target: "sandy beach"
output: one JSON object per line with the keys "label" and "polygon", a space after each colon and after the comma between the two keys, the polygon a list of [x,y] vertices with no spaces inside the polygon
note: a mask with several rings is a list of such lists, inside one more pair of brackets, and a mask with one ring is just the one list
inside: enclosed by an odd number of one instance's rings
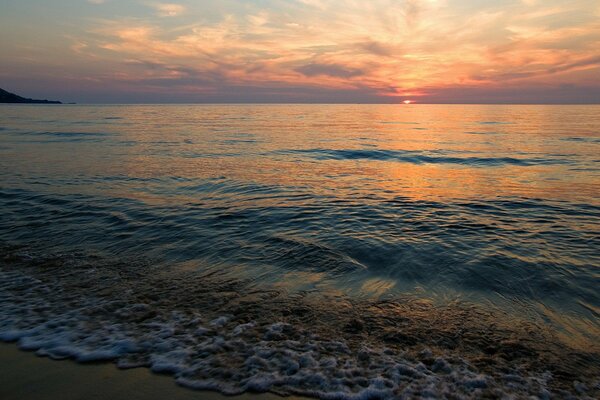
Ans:
{"label": "sandy beach", "polygon": [[[148,369],[142,368],[127,370],[120,370],[110,363],[80,364],[68,360],[58,361],[36,356],[35,353],[20,351],[15,344],[0,343],[0,398],[4,400],[37,400],[54,399],[73,400],[77,399],[98,400],[109,399],[113,400],[160,399],[180,400],[197,399],[216,400],[229,398],[239,400],[276,400],[282,397],[270,394],[246,394],[239,396],[227,397],[214,392],[188,390],[178,386],[171,377],[151,373]],[[286,397],[291,400],[302,398],[300,397]]]}

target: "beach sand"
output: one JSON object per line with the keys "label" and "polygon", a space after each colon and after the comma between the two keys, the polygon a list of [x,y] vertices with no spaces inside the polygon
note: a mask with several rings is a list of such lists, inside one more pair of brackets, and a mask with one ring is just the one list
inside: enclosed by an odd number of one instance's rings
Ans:
{"label": "beach sand", "polygon": [[[50,399],[73,400],[77,399],[96,400],[108,399],[113,400],[159,399],[180,400],[196,399],[217,400],[227,399],[244,400],[277,400],[282,398],[271,394],[246,394],[230,398],[214,392],[188,390],[177,385],[171,376],[153,374],[147,369],[143,368],[120,370],[110,363],[78,364],[70,360],[56,361],[47,358],[37,357],[34,353],[19,351],[15,344],[0,343],[0,400],[43,400]],[[302,397],[286,397],[290,400],[300,400]]]}

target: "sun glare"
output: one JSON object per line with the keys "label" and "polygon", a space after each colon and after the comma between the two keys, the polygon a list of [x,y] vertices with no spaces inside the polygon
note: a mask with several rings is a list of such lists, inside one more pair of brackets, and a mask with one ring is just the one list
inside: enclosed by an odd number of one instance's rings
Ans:
{"label": "sun glare", "polygon": [[413,102],[410,100],[404,100],[403,103],[406,104],[410,104]]}

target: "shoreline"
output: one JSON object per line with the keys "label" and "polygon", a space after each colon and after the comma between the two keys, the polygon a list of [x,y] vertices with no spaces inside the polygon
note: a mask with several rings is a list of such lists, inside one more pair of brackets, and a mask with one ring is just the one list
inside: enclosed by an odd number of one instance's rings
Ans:
{"label": "shoreline", "polygon": [[[554,395],[588,398],[600,390],[600,377],[596,345],[569,347],[548,326],[470,303],[453,302],[438,304],[408,297],[368,301],[324,293],[290,293],[274,288],[260,288],[222,273],[167,269],[149,261],[101,258],[78,253],[51,255],[6,248],[0,262],[0,296],[5,306],[0,314],[0,339],[7,343],[18,341],[18,348],[56,360],[71,359],[84,365],[59,363],[40,367],[18,366],[23,358],[13,354],[14,361],[4,360],[5,369],[17,364],[15,379],[4,377],[11,385],[10,398],[31,398],[22,390],[61,391],[66,384],[70,391],[87,390],[87,386],[98,386],[98,377],[85,378],[90,363],[109,361],[113,363],[96,375],[117,379],[110,385],[131,392],[127,377],[152,392],[171,390],[178,384],[191,389],[217,391],[227,396],[249,393],[270,393],[274,396],[300,395],[326,399],[389,398],[426,398],[433,394],[468,398]],[[63,382],[53,390],[51,384],[62,377],[77,376],[75,384]],[[52,379],[52,373],[66,365],[79,368],[65,372]],[[161,389],[153,389],[155,379],[166,383]],[[88,378],[93,384],[80,387]]]}
{"label": "shoreline", "polygon": [[[283,398],[270,393],[260,394],[247,393],[237,396],[227,396],[211,391],[197,391],[179,386],[169,375],[155,374],[145,367],[125,370],[119,369],[113,362],[81,364],[71,360],[55,360],[38,356],[33,352],[19,350],[16,343],[0,342],[0,397],[4,400],[48,400],[52,399],[73,400],[77,399],[100,400],[108,399],[115,400],[161,399],[180,400],[200,399],[211,400],[233,399],[238,400],[279,400]],[[305,398],[295,396],[285,397],[290,400],[300,400]]]}

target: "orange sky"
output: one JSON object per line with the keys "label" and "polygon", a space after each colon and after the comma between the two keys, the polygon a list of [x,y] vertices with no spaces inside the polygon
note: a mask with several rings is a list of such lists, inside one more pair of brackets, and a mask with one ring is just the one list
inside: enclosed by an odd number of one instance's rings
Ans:
{"label": "orange sky", "polygon": [[597,1],[513,0],[377,0],[367,1],[341,0],[182,1],[175,3],[128,0],[56,0],[52,2],[38,0],[1,1],[0,87],[30,96],[57,97],[66,100],[97,102],[153,102],[260,101],[399,102],[408,99],[421,102],[600,102],[600,5]]}

